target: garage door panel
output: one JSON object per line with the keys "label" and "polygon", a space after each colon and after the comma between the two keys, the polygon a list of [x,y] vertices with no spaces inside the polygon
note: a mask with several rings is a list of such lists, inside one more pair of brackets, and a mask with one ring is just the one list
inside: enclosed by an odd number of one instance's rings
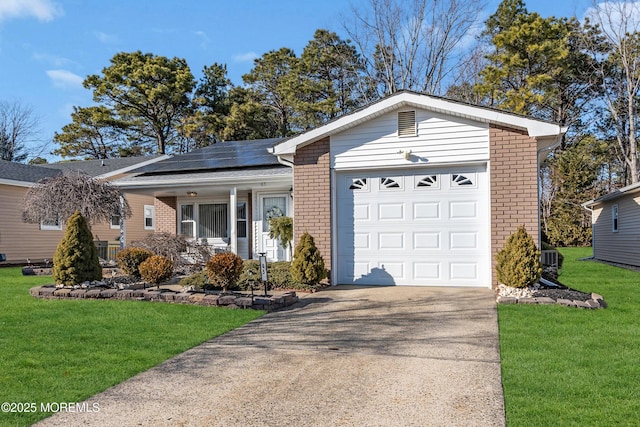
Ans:
{"label": "garage door panel", "polygon": [[437,250],[441,249],[441,239],[440,232],[413,232],[413,250],[428,249],[433,249]]}
{"label": "garage door panel", "polygon": [[338,283],[378,285],[490,286],[490,276],[488,205],[488,187],[485,167],[481,166],[472,171],[469,167],[446,170],[421,171],[417,170],[400,173],[338,173],[339,188],[337,194]]}
{"label": "garage door panel", "polygon": [[413,220],[436,220],[440,219],[440,202],[435,201],[431,202],[413,203]]}
{"label": "garage door panel", "polygon": [[378,203],[378,220],[383,221],[396,221],[404,219],[404,204],[400,203]]}

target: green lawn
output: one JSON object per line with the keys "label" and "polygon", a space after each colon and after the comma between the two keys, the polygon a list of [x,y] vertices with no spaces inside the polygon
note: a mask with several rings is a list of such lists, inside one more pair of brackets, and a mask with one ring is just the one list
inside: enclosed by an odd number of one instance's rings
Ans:
{"label": "green lawn", "polygon": [[569,248],[560,250],[566,258],[560,281],[575,289],[602,294],[610,307],[599,310],[588,310],[553,306],[499,305],[500,344],[507,419],[508,426],[628,426],[640,424],[640,273],[614,267],[591,261],[577,261],[591,255],[591,248]]}
{"label": "green lawn", "polygon": [[[30,296],[29,289],[34,286],[51,282],[50,277],[23,277],[19,268],[1,268],[0,273],[0,402],[44,403],[51,402],[77,402],[120,382],[200,343],[238,327],[264,314],[260,311],[131,301],[81,300],[40,300]],[[48,415],[40,412],[19,414],[0,411],[0,425],[28,425]]]}

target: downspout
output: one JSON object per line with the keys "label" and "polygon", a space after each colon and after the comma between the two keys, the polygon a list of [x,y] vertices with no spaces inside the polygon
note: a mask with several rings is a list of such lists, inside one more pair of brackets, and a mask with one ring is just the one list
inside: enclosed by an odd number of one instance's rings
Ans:
{"label": "downspout", "polygon": [[[556,142],[550,145],[537,150],[537,188],[538,228],[538,246],[541,247],[542,243],[541,211],[540,202],[540,192],[541,188],[540,173],[540,167],[543,161],[550,152],[560,145],[562,140],[562,136],[568,129],[568,127],[559,127],[559,131],[558,138]],[[541,156],[544,154],[544,157]]]}

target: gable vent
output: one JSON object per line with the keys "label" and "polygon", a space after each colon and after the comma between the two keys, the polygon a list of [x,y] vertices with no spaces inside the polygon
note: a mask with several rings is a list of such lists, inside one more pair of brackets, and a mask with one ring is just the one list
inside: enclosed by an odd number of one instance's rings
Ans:
{"label": "gable vent", "polygon": [[416,122],[415,111],[403,111],[398,113],[398,136],[416,136]]}

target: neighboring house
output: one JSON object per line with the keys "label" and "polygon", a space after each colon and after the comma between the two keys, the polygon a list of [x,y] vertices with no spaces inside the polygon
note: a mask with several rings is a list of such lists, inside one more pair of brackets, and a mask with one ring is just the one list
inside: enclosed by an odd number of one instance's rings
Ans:
{"label": "neighboring house", "polygon": [[[28,261],[39,262],[52,259],[58,243],[64,234],[64,225],[56,221],[38,224],[30,224],[22,222],[22,206],[24,197],[28,189],[41,179],[56,176],[66,171],[81,171],[93,177],[105,179],[114,179],[122,176],[135,167],[161,160],[167,156],[125,158],[69,162],[40,165],[27,165],[0,160],[0,253],[6,254],[8,263],[20,263]],[[124,229],[125,243],[140,239],[154,231],[153,198],[136,195],[125,195],[132,208],[133,216],[124,221]],[[92,224],[92,231],[96,240],[117,240],[120,236],[119,218],[114,216],[111,224]]]}
{"label": "neighboring house", "polygon": [[294,244],[306,230],[314,237],[335,284],[465,286],[497,286],[493,267],[496,252],[503,247],[506,238],[522,224],[539,243],[538,167],[549,151],[558,145],[566,129],[551,123],[426,95],[402,91],[291,139],[219,143],[133,171],[136,177],[126,177],[115,182],[127,192],[155,196],[156,230],[180,234],[234,251],[244,258],[254,258],[263,251],[270,260],[288,259],[289,255],[268,236],[268,219],[274,215],[294,216]]}
{"label": "neighboring house", "polygon": [[640,266],[640,224],[640,183],[636,183],[612,192],[596,199],[587,202],[582,205],[592,213],[592,242],[594,258],[600,260],[636,266]]}
{"label": "neighboring house", "polygon": [[123,178],[114,182],[127,193],[155,197],[156,231],[183,235],[188,238],[213,247],[231,251],[246,259],[256,258],[263,251],[271,261],[289,259],[290,255],[275,241],[269,238],[268,220],[273,216],[293,216],[292,181],[292,168],[282,164],[269,151],[280,139],[267,139],[263,140],[222,142],[181,155],[175,156],[135,170],[136,176]]}

